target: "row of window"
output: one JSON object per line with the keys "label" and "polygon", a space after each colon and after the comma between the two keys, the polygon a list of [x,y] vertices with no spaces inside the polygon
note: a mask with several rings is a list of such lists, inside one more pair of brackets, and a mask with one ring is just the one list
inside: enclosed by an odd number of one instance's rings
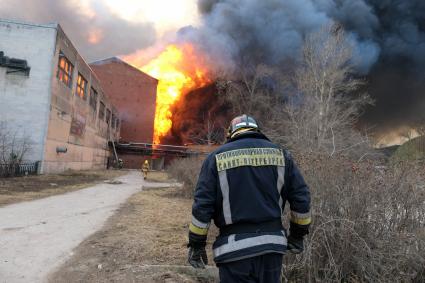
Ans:
{"label": "row of window", "polygon": [[[67,86],[67,87],[72,88],[72,76],[74,68],[72,64],[65,56],[61,51],[59,57],[57,78]],[[106,109],[105,105],[101,100],[100,103],[99,112],[98,116],[100,120],[104,120],[106,112],[106,121],[109,126],[110,124],[112,128],[119,128],[119,119],[116,118],[114,114],[112,114],[110,109]],[[76,93],[75,94],[84,100],[87,100],[87,91],[88,81],[79,73],[78,73]],[[89,104],[93,111],[96,112],[98,99],[98,93],[94,88],[90,88]]]}
{"label": "row of window", "polygon": [[[60,81],[64,83],[67,87],[72,88],[73,74],[74,67],[72,64],[66,57],[62,52],[60,52],[59,57],[58,67],[58,71],[57,76]],[[87,89],[88,81],[79,73],[78,73],[76,93],[75,94],[81,98],[85,100],[87,99]],[[95,90],[91,88],[91,92],[95,92]]]}

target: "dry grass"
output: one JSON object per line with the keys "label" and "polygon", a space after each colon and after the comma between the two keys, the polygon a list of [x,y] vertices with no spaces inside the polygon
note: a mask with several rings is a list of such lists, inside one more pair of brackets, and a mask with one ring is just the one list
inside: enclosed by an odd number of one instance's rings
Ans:
{"label": "dry grass", "polygon": [[179,182],[183,184],[182,196],[192,198],[201,167],[205,156],[200,156],[198,157],[182,158],[173,160],[173,162],[168,166],[167,170],[170,176],[175,179]]}
{"label": "dry grass", "polygon": [[374,161],[357,162],[341,156],[332,158],[324,156],[306,155],[298,158],[312,193],[313,223],[307,241],[306,249],[303,255],[286,257],[286,266],[285,279],[290,282],[425,282],[425,235],[424,231],[425,219],[425,172],[423,164],[411,163],[382,166]]}
{"label": "dry grass", "polygon": [[[214,282],[213,269],[200,272],[193,269],[187,265],[187,240],[188,224],[190,220],[192,200],[180,197],[179,189],[171,188],[163,189],[149,189],[132,196],[126,204],[122,206],[116,215],[109,219],[105,228],[91,236],[76,249],[75,254],[62,268],[51,277],[51,282],[170,282],[199,282]],[[212,263],[211,252],[209,258]],[[211,248],[207,247],[210,253]],[[101,265],[101,270],[97,267]]]}
{"label": "dry grass", "polygon": [[32,200],[82,189],[102,181],[115,178],[124,174],[126,174],[126,171],[108,170],[101,170],[97,171],[69,171],[62,174],[32,176],[8,178],[0,178],[0,206],[19,202]]}
{"label": "dry grass", "polygon": [[163,171],[149,171],[147,175],[147,179],[145,179],[149,182],[169,182],[170,180],[169,174],[167,172]]}
{"label": "dry grass", "polygon": [[[313,223],[306,241],[306,250],[301,256],[286,256],[285,261],[284,281],[290,282],[425,282],[425,172],[423,163],[382,164],[377,160],[367,160],[360,162],[345,156],[336,156],[332,157],[316,154],[304,154],[296,157],[311,189],[312,198]],[[191,196],[201,164],[184,159],[175,161],[170,171],[180,180],[188,184],[185,188],[186,196]]]}
{"label": "dry grass", "polygon": [[[425,175],[424,164],[416,163],[382,164],[370,160],[358,162],[342,156],[301,155],[296,158],[311,189],[312,199],[313,224],[306,240],[306,249],[303,254],[296,256],[289,255],[285,257],[283,281],[288,282],[425,282]],[[187,225],[190,220],[191,199],[187,197],[193,190],[201,164],[186,160],[176,163],[180,180],[186,178],[188,183],[184,194],[178,189],[148,190],[134,196],[128,202],[103,230],[91,237],[78,248],[76,255],[55,278],[65,278],[69,281],[98,282],[168,282],[190,282],[190,280],[209,280],[207,275],[191,273],[192,269],[187,267],[186,260]],[[102,269],[97,269],[98,264],[102,264]]]}

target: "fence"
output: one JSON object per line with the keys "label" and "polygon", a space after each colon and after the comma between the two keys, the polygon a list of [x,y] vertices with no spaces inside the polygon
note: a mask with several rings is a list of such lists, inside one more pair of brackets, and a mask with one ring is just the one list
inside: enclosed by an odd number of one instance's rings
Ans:
{"label": "fence", "polygon": [[38,161],[33,163],[10,164],[0,164],[0,178],[3,177],[13,177],[31,175],[37,175],[40,163],[39,161]]}

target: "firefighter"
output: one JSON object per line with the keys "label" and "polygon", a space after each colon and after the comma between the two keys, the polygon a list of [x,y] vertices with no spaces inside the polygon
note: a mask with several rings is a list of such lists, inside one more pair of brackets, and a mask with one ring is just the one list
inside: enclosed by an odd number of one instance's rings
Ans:
{"label": "firefighter", "polygon": [[[204,268],[208,263],[205,247],[210,221],[213,220],[220,232],[213,245],[214,260],[219,269],[220,282],[280,282],[283,255],[288,251],[292,253],[300,253],[304,250],[303,238],[308,233],[311,220],[310,211],[310,196],[309,189],[289,152],[272,143],[259,129],[257,122],[251,116],[243,115],[233,119],[229,128],[227,142],[209,155],[203,164],[196,187],[192,209],[192,220],[189,226],[188,261],[194,268]],[[291,213],[289,233],[283,228],[281,218],[287,201],[289,202]]]}
{"label": "firefighter", "polygon": [[142,171],[144,179],[145,180],[146,180],[149,169],[150,169],[148,160],[145,160],[142,166]]}

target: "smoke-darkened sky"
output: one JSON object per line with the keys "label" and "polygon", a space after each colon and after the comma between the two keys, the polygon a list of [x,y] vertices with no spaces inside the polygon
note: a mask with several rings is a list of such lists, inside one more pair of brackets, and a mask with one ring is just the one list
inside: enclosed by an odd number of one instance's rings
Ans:
{"label": "smoke-darkened sky", "polygon": [[[367,89],[376,102],[375,106],[368,109],[362,120],[367,127],[376,126],[375,130],[386,131],[414,123],[421,118],[425,120],[425,1],[421,0],[272,0],[199,0],[199,10],[202,15],[202,25],[196,28],[186,29],[182,32],[182,37],[200,44],[206,49],[207,53],[217,57],[215,61],[231,67],[241,58],[248,58],[254,63],[264,63],[280,67],[288,59],[296,59],[299,53],[303,38],[308,33],[316,30],[324,24],[335,22],[342,23],[354,48],[354,62],[358,74],[365,75],[369,83]],[[223,51],[227,56],[222,56]]]}

